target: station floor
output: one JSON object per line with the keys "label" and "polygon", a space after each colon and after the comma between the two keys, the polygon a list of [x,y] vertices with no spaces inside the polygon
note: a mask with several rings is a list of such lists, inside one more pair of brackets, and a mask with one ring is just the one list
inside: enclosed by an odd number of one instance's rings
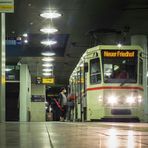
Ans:
{"label": "station floor", "polygon": [[148,123],[143,123],[145,124],[139,123],[97,123],[91,122],[84,123],[58,122],[38,122],[18,123],[13,122],[11,123],[0,123],[0,148],[148,148]]}

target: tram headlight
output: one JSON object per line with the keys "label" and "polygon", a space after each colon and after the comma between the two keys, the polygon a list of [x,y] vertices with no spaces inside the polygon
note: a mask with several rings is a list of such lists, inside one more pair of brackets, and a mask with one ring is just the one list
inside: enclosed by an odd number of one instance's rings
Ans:
{"label": "tram headlight", "polygon": [[141,103],[142,101],[142,96],[140,94],[137,99],[138,99],[138,103]]}
{"label": "tram headlight", "polygon": [[135,102],[135,98],[131,96],[130,96],[126,98],[126,102],[130,104],[136,103]]}
{"label": "tram headlight", "polygon": [[116,104],[117,102],[117,97],[113,95],[111,97],[110,95],[107,99],[107,102],[112,105]]}

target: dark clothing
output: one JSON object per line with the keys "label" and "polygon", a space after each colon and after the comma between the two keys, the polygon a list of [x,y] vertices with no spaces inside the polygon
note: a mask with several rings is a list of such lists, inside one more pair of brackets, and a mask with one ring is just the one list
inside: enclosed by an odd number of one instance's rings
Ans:
{"label": "dark clothing", "polygon": [[129,77],[127,72],[126,71],[122,71],[122,73],[121,71],[118,77],[121,79],[127,79]]}
{"label": "dark clothing", "polygon": [[67,120],[72,121],[73,119],[73,115],[74,105],[74,101],[73,100],[69,100],[67,103]]}
{"label": "dark clothing", "polygon": [[59,103],[62,107],[62,95],[63,94],[59,93],[58,98]]}
{"label": "dark clothing", "polygon": [[51,105],[53,116],[53,121],[59,121],[60,119],[60,117],[62,113],[61,109],[59,108],[56,102],[57,101],[59,100],[55,99],[57,100],[53,99],[51,101]]}

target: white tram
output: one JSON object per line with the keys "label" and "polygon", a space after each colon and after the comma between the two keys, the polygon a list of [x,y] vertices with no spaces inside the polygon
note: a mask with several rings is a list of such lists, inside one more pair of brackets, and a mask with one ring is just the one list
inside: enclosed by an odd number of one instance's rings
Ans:
{"label": "white tram", "polygon": [[142,48],[138,46],[123,46],[119,47],[114,45],[100,45],[102,46],[97,46],[86,50],[70,77],[69,83],[70,85],[70,93],[76,96],[75,102],[74,113],[74,119],[82,121],[99,121],[97,120],[104,121],[142,121],[144,112],[143,105],[143,93],[144,89],[142,85],[143,67],[143,61],[141,57]]}

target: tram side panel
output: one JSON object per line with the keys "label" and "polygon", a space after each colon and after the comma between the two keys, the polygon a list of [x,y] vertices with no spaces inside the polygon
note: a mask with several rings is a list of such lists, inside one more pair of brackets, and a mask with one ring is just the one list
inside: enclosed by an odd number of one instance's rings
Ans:
{"label": "tram side panel", "polygon": [[93,88],[89,88],[91,89],[87,89],[87,120],[89,121],[93,120],[100,119],[105,115],[105,107],[104,109],[103,101],[101,100],[103,92],[98,90],[98,91],[93,90]]}

